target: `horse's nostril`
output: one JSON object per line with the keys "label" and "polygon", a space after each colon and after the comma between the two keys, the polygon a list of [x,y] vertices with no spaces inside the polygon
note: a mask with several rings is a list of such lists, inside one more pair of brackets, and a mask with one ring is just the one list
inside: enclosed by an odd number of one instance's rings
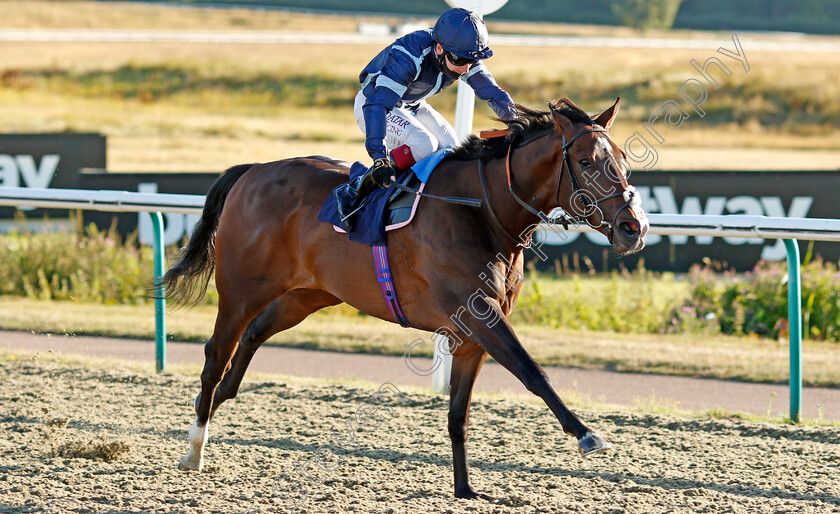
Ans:
{"label": "horse's nostril", "polygon": [[626,221],[619,224],[619,226],[624,236],[628,238],[635,238],[639,236],[640,232],[639,227],[636,223],[630,221]]}

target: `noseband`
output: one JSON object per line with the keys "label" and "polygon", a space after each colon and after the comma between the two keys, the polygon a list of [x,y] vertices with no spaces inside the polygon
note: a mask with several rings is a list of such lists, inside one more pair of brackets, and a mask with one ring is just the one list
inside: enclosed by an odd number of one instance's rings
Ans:
{"label": "noseband", "polygon": [[[590,191],[580,186],[580,182],[570,160],[568,151],[577,138],[585,134],[593,132],[601,132],[608,133],[606,129],[598,127],[584,130],[576,134],[567,141],[563,134],[562,145],[563,153],[562,162],[557,185],[556,200],[559,206],[559,197],[563,176],[563,169],[568,167],[573,197],[580,197],[584,207],[584,213],[595,208],[600,214],[600,223],[596,225],[589,220],[594,213],[571,216],[566,212],[561,218],[549,218],[543,213],[535,209],[517,195],[513,190],[511,174],[511,160],[514,144],[510,145],[506,158],[506,173],[509,192],[521,206],[545,223],[554,224],[562,224],[567,230],[570,223],[578,224],[585,223],[596,230],[605,225],[609,227],[608,238],[611,244],[617,218],[622,211],[630,206],[637,194],[635,188],[631,186],[619,192],[607,195],[594,200],[590,199]],[[483,162],[479,160],[479,177],[481,182],[483,195],[491,218],[502,230],[504,234],[518,245],[526,248],[530,247],[530,239],[523,243],[510,234],[498,218],[493,210],[485,183],[483,169]],[[603,212],[598,204],[603,201],[624,195],[629,190],[629,198],[616,212],[612,222],[606,221]],[[520,146],[525,146],[542,136],[538,136],[525,142]]]}

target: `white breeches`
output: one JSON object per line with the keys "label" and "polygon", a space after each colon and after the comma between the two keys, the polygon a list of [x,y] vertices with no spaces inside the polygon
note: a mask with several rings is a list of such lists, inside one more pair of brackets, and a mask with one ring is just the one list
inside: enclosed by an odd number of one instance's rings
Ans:
{"label": "white breeches", "polygon": [[[386,114],[386,147],[388,152],[404,144],[408,145],[415,160],[418,161],[447,146],[455,146],[458,141],[453,128],[446,119],[424,101],[421,101],[415,115],[405,108],[394,108]],[[361,91],[355,96],[354,109],[355,117],[362,132],[366,134],[365,125],[362,108],[366,98]]]}

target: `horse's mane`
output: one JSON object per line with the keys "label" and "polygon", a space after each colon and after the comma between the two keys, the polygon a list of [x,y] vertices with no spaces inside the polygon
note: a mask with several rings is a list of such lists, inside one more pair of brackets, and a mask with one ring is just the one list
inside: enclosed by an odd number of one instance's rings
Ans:
{"label": "horse's mane", "polygon": [[[478,136],[471,135],[450,154],[449,158],[460,160],[490,159],[504,156],[511,145],[530,138],[538,136],[554,128],[554,123],[550,111],[535,110],[516,104],[519,115],[518,119],[510,121],[496,120],[505,122],[510,133],[503,137],[482,138]],[[587,113],[577,106],[570,100],[564,97],[557,101],[555,108],[563,115],[574,123],[580,123],[593,124],[594,122]]]}

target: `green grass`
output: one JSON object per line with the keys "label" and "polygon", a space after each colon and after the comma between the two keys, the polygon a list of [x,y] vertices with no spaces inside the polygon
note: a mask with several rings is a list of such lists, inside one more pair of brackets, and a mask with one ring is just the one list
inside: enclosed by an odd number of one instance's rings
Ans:
{"label": "green grass", "polygon": [[348,98],[352,98],[358,89],[358,79],[354,77],[336,77],[321,73],[303,75],[278,72],[271,74],[249,72],[242,68],[226,68],[216,71],[198,68],[189,63],[169,62],[157,64],[126,64],[114,69],[79,72],[64,69],[28,70],[6,70],[0,78],[0,84],[7,88],[25,91],[34,90],[55,94],[85,98],[107,98],[146,103],[167,102],[178,105],[249,112],[267,107],[277,108],[289,105],[303,107],[331,107],[346,106]]}
{"label": "green grass", "polygon": [[[787,311],[786,271],[783,265],[765,262],[744,275],[695,266],[688,275],[648,272],[641,263],[637,270],[596,274],[590,265],[586,274],[568,266],[561,273],[559,261],[555,273],[532,272],[520,287],[517,305],[511,316],[512,323],[549,329],[644,334],[678,334],[713,335],[717,334],[754,335],[771,338],[785,336]],[[152,283],[152,264],[148,247],[138,247],[133,236],[124,241],[114,230],[102,231],[92,225],[82,228],[78,217],[73,217],[75,228],[71,231],[33,234],[14,232],[0,236],[0,294],[24,296],[41,300],[69,300],[82,303],[105,304],[150,303],[147,287]],[[840,305],[837,265],[816,260],[804,264],[802,292],[806,335],[816,339],[837,342]],[[202,303],[212,305],[219,300],[212,280]],[[326,311],[359,317],[358,311],[346,306]],[[177,248],[168,248],[170,264],[177,258]]]}
{"label": "green grass", "polygon": [[549,275],[532,274],[521,288],[519,301],[511,319],[516,322],[553,328],[641,333],[655,333],[660,331],[673,312],[689,295],[689,282],[679,279],[672,273],[648,273],[643,270],[630,273],[625,270],[624,274],[617,272],[595,275],[573,273],[554,278]]}
{"label": "green grass", "polygon": [[[530,272],[510,320],[535,359],[542,364],[631,372],[641,372],[779,383],[788,380],[787,344],[771,338],[721,336],[721,329],[741,335],[757,333],[778,338],[786,312],[785,273],[777,266],[766,265],[745,276],[723,275],[707,270],[693,270],[688,278],[666,273],[650,273],[643,268],[602,275],[576,272],[574,266],[560,276]],[[152,258],[111,232],[77,228],[75,232],[28,235],[0,235],[0,295],[0,328],[56,333],[152,338],[154,333],[153,304],[144,295],[152,276]],[[346,305],[325,309],[297,327],[274,336],[270,343],[319,350],[402,355],[411,341],[428,336],[416,330],[405,330],[362,314]],[[804,381],[810,385],[840,385],[840,350],[833,327],[837,321],[836,266],[815,261],[807,266],[803,281],[808,335],[832,339],[834,343],[807,342]],[[172,312],[168,317],[168,332],[174,340],[206,341],[215,320],[217,295],[211,286],[203,303],[193,310]],[[431,355],[431,343],[418,347],[415,355]]]}

